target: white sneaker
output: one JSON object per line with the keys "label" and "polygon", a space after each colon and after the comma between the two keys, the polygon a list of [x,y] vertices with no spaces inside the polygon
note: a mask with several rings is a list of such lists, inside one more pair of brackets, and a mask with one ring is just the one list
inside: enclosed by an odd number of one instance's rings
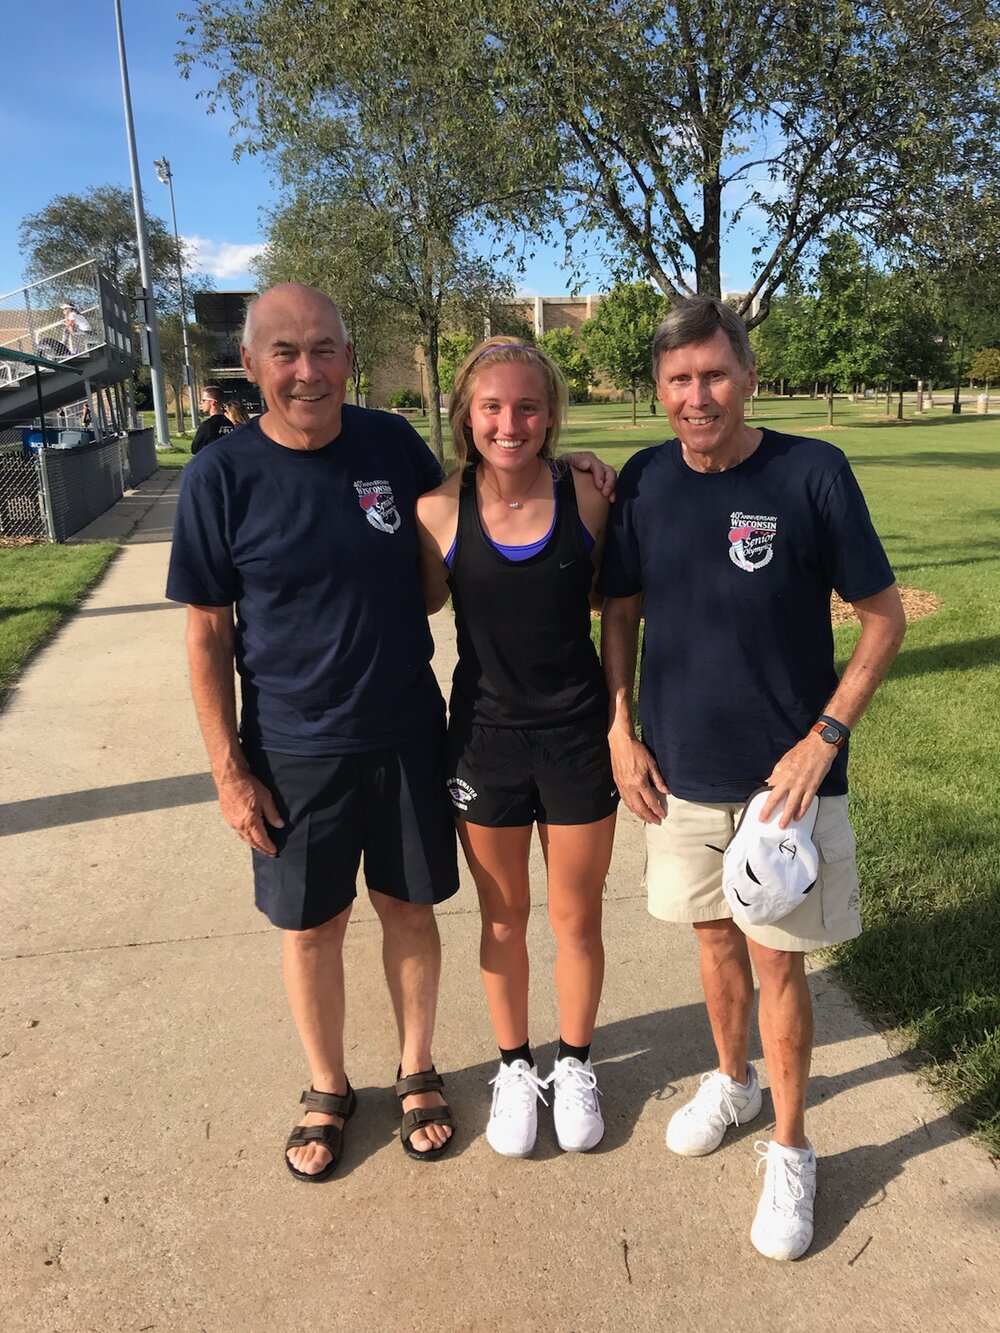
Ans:
{"label": "white sneaker", "polygon": [[816,1187],[816,1157],[810,1144],[807,1153],[772,1142],[756,1142],[755,1147],[758,1157],[757,1170],[765,1163],[765,1177],[763,1190],[750,1233],[753,1245],[762,1255],[777,1260],[795,1260],[805,1253],[813,1239],[813,1216]]}
{"label": "white sneaker", "polygon": [[547,1084],[538,1079],[536,1066],[529,1066],[526,1060],[519,1059],[508,1065],[501,1062],[497,1075],[491,1082],[494,1088],[490,1117],[486,1133],[488,1143],[501,1155],[522,1158],[530,1154],[534,1148],[537,1131],[537,1102],[539,1098],[548,1105],[541,1093]]}
{"label": "white sneaker", "polygon": [[596,1076],[589,1058],[582,1063],[574,1057],[568,1056],[556,1062],[552,1073],[546,1081],[546,1086],[554,1084],[554,1126],[560,1148],[567,1152],[585,1152],[596,1146],[604,1136],[605,1126],[598,1099],[599,1095]]}
{"label": "white sneaker", "polygon": [[761,1092],[754,1067],[748,1064],[748,1081],[743,1085],[717,1070],[702,1075],[699,1092],[670,1118],[666,1133],[666,1145],[675,1153],[685,1156],[707,1155],[719,1147],[729,1125],[741,1125],[753,1119],[760,1112],[762,1103]]}

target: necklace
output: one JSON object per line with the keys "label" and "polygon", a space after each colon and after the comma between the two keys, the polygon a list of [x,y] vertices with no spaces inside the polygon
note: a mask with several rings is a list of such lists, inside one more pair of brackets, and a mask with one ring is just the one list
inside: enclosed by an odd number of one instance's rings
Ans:
{"label": "necklace", "polygon": [[503,496],[499,490],[489,478],[484,470],[482,474],[484,480],[499,500],[513,510],[522,510],[524,503],[537,481],[542,470],[541,460],[536,459],[537,466],[535,475],[520,499],[510,500]]}

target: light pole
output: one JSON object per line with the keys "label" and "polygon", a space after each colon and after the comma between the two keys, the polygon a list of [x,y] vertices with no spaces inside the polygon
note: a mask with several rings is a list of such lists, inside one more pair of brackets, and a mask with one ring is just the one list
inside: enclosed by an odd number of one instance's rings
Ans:
{"label": "light pole", "polygon": [[118,40],[119,58],[131,176],[141,283],[143,288],[144,316],[147,330],[152,391],[154,406],[156,448],[170,448],[169,426],[167,417],[158,332],[149,256],[148,236],[141,190],[129,85],[120,0],[114,0]]}
{"label": "light pole", "polygon": [[182,258],[178,233],[172,178],[172,173],[168,159],[164,157],[153,161],[160,181],[168,185],[176,252],[184,367],[184,378],[189,394],[192,426],[196,428],[200,424],[190,360]]}

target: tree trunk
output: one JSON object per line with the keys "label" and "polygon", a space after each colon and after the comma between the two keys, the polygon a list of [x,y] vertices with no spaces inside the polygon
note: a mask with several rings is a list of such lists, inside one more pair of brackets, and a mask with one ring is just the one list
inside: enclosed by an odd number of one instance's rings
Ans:
{"label": "tree trunk", "polygon": [[957,368],[956,381],[952,409],[952,414],[957,415],[961,413],[960,385],[962,380],[964,367],[965,335],[964,329],[960,336],[958,364]]}
{"label": "tree trunk", "polygon": [[637,424],[637,389],[633,386],[631,390],[632,402],[632,424],[634,428]]}
{"label": "tree trunk", "polygon": [[897,420],[902,421],[903,419],[903,387],[900,383],[898,394],[897,413]]}
{"label": "tree trunk", "polygon": [[706,178],[702,187],[702,224],[699,230],[698,245],[694,252],[697,290],[699,295],[721,298],[721,271],[719,238],[721,223],[721,185],[718,168],[706,165]]}
{"label": "tree trunk", "polygon": [[426,355],[429,388],[428,415],[430,439],[430,447],[439,461],[443,464],[444,458],[440,403],[441,394],[438,362],[439,344],[439,324],[434,318],[429,324],[426,331],[427,342]]}
{"label": "tree trunk", "polygon": [[891,414],[892,386],[891,381],[888,381],[886,387],[886,415],[888,418]]}
{"label": "tree trunk", "polygon": [[828,385],[826,393],[827,417],[827,425],[832,426],[834,423],[834,397],[832,385]]}

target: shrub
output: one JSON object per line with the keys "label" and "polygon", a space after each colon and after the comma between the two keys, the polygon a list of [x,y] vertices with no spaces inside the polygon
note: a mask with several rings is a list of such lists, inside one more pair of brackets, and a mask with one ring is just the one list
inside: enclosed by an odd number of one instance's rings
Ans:
{"label": "shrub", "polygon": [[388,397],[388,404],[390,408],[418,408],[422,405],[419,393],[409,388],[402,388],[393,391]]}

